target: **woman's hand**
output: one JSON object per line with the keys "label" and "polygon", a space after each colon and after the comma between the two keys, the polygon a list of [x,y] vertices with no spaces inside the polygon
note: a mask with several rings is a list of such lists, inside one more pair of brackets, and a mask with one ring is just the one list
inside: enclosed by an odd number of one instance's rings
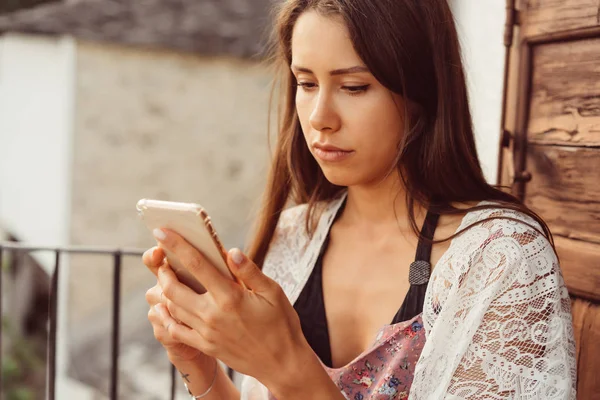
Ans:
{"label": "woman's hand", "polygon": [[235,248],[229,252],[227,263],[235,276],[245,287],[224,276],[199,252],[174,231],[159,230],[154,232],[160,246],[174,253],[186,267],[207,289],[206,293],[198,294],[180,282],[168,265],[162,265],[158,271],[158,281],[164,295],[163,301],[170,315],[176,320],[165,327],[168,335],[176,341],[219,359],[238,372],[255,377],[273,391],[274,386],[281,393],[288,391],[286,386],[295,385],[297,372],[306,366],[322,368],[303,336],[298,316],[279,285],[263,274],[256,265]]}
{"label": "woman's hand", "polygon": [[[172,317],[164,303],[165,301],[160,285],[158,283],[146,292],[146,300],[150,306],[148,314],[148,318],[152,325],[155,337],[163,346],[167,351],[168,355],[171,360],[191,361],[200,358],[203,354],[197,349],[174,339],[167,328],[171,324],[176,322]],[[157,275],[160,266],[168,267],[165,257],[164,251],[158,247],[153,247],[145,252],[142,258],[145,265],[152,271],[154,275]]]}

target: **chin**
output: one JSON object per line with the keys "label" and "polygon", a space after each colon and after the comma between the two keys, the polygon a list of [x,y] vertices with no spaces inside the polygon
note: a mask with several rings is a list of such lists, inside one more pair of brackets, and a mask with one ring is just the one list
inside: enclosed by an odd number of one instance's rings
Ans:
{"label": "chin", "polygon": [[365,169],[344,167],[340,165],[324,165],[320,164],[321,171],[329,182],[335,185],[343,187],[364,186],[371,186],[371,185],[383,182],[388,177],[389,171],[386,170],[379,173],[379,171],[365,171]]}
{"label": "chin", "polygon": [[345,187],[354,186],[360,184],[360,180],[355,172],[351,170],[342,168],[329,167],[325,167],[321,166],[321,170],[328,181],[333,184],[339,186]]}

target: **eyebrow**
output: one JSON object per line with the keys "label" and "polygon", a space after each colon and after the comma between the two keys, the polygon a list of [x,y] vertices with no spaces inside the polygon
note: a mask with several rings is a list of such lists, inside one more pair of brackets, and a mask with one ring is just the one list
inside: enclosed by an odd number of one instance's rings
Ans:
{"label": "eyebrow", "polygon": [[[329,72],[331,76],[342,75],[348,74],[359,73],[370,72],[368,68],[364,66],[355,66],[353,67],[333,70]],[[307,73],[314,74],[312,70],[304,67],[292,65],[291,68],[299,72],[303,72]]]}

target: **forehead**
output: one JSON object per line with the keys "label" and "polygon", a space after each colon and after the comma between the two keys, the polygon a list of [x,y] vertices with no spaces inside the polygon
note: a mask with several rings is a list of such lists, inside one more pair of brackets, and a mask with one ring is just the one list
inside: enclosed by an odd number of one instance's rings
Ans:
{"label": "forehead", "polygon": [[331,69],[350,66],[362,63],[353,46],[348,29],[340,16],[325,16],[313,10],[301,14],[294,27],[291,44],[293,64],[301,65],[316,70],[320,67]]}

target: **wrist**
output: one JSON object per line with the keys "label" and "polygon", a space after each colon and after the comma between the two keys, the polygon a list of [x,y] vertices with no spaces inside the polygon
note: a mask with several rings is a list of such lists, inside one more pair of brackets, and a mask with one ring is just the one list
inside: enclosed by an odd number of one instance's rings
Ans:
{"label": "wrist", "polygon": [[192,391],[189,385],[185,382],[184,383],[185,388],[190,396],[190,398],[195,399],[205,398],[208,394],[212,392],[216,382],[218,374],[219,369],[219,365],[217,360],[215,358],[214,363],[214,370],[213,377],[209,386],[208,386],[206,390],[205,390],[199,394]]}
{"label": "wrist", "polygon": [[211,368],[214,364],[214,358],[206,355],[202,353],[199,353],[193,357],[183,357],[179,356],[167,351],[167,356],[170,362],[177,368],[181,366],[188,366],[192,365],[198,367],[202,369],[206,369]]}
{"label": "wrist", "polygon": [[201,353],[197,356],[193,358],[182,358],[167,352],[169,359],[179,374],[182,382],[191,398],[201,398],[206,400],[239,399],[239,394],[231,381],[219,366],[219,361],[215,358]]}
{"label": "wrist", "polygon": [[[282,373],[276,375],[271,384],[266,385],[273,394],[275,398],[282,400],[304,399],[309,398],[316,400],[325,399],[330,400],[339,398],[336,395],[343,396],[337,387],[330,378],[317,356],[310,347],[308,343],[304,343],[299,346],[288,353],[284,359],[285,363],[282,367]],[[301,375],[302,379],[298,379]]]}

